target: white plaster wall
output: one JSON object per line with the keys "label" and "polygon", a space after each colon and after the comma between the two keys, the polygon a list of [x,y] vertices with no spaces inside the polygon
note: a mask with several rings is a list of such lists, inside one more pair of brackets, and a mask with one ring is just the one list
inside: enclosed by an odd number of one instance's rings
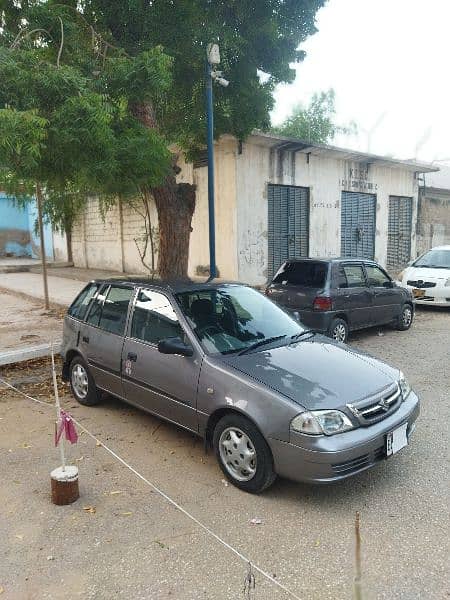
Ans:
{"label": "white plaster wall", "polygon": [[267,242],[268,217],[267,202],[267,184],[294,185],[310,188],[310,223],[309,256],[340,256],[341,216],[341,191],[359,191],[341,181],[349,179],[350,169],[368,168],[367,181],[378,187],[371,190],[358,190],[376,194],[377,203],[375,249],[375,259],[384,265],[387,257],[387,236],[389,195],[409,196],[413,198],[412,256],[415,256],[415,224],[417,217],[417,184],[413,173],[401,168],[379,167],[346,161],[336,158],[310,155],[309,160],[306,154],[274,153],[269,147],[245,142],[241,154],[236,157],[238,276],[239,280],[253,284],[264,284],[267,279],[268,247]]}
{"label": "white plaster wall", "polygon": [[67,242],[66,237],[64,233],[53,231],[53,244],[54,262],[67,262],[68,258],[67,247]]}
{"label": "white plaster wall", "polygon": [[[236,198],[236,157],[237,145],[234,139],[227,137],[215,144],[215,210],[216,232],[216,263],[221,278],[232,279],[237,279],[238,275],[237,247]],[[189,275],[198,275],[197,267],[209,267],[209,225],[207,187],[207,167],[193,169],[193,179],[197,188],[196,209],[193,217],[189,259]]]}

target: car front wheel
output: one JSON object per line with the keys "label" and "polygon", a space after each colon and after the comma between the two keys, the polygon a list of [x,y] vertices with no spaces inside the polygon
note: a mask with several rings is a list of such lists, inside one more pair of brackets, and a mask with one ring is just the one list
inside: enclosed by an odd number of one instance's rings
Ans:
{"label": "car front wheel", "polygon": [[336,341],[344,343],[348,340],[349,331],[347,323],[343,319],[337,318],[332,321],[329,330],[329,336]]}
{"label": "car front wheel", "polygon": [[276,480],[276,475],[273,469],[273,461],[270,449],[264,438],[254,424],[244,417],[236,414],[230,414],[222,417],[215,427],[213,438],[213,444],[217,459],[224,474],[235,486],[249,493],[259,493],[268,488]]}
{"label": "car front wheel", "polygon": [[101,394],[96,386],[93,378],[89,371],[88,367],[84,360],[79,356],[77,356],[70,362],[70,384],[72,392],[76,400],[82,405],[91,406],[98,404],[101,398]]}
{"label": "car front wheel", "polygon": [[401,331],[407,330],[411,327],[413,320],[413,310],[411,304],[405,304],[403,306],[397,322],[397,329]]}

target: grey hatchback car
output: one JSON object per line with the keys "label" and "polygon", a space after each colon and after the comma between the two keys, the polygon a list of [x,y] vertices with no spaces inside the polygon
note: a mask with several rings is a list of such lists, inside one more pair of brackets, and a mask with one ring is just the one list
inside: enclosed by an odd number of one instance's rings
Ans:
{"label": "grey hatchback car", "polygon": [[301,321],[308,326],[328,335],[338,341],[346,342],[350,331],[381,325],[393,324],[398,330],[406,330],[410,328],[414,315],[414,302],[410,291],[396,284],[381,266],[373,261],[354,258],[306,258],[291,260],[283,263],[266,289],[266,294],[273,300],[298,314]]}
{"label": "grey hatchback car", "polygon": [[256,290],[240,284],[227,283],[161,283],[144,279],[113,279],[91,282],[72,303],[64,322],[63,348],[63,377],[69,381],[75,398],[83,405],[96,405],[105,392],[200,435],[213,447],[223,473],[236,486],[248,492],[257,493],[270,486],[278,475],[299,481],[322,483],[337,481],[364,470],[391,456],[407,445],[419,413],[419,400],[399,370],[307,329],[282,309]]}

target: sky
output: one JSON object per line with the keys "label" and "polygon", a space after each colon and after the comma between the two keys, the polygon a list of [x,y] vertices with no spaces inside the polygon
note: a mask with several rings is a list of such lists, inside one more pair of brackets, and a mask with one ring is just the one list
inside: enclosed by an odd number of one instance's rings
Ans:
{"label": "sky", "polygon": [[276,125],[285,118],[297,102],[307,103],[314,92],[334,88],[336,94],[337,122],[343,125],[354,119],[359,129],[357,136],[339,136],[332,142],[336,145],[401,158],[437,162],[437,166],[450,163],[450,0],[330,0],[317,14],[317,33],[300,46],[307,54],[305,60],[296,66],[296,79],[293,84],[279,86],[275,93],[276,104],[271,118]]}

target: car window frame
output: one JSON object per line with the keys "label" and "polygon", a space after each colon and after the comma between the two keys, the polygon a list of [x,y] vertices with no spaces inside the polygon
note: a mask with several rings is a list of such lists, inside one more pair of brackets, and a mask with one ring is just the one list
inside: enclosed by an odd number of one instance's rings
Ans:
{"label": "car window frame", "polygon": [[131,330],[134,313],[138,296],[141,291],[149,291],[158,293],[167,299],[177,317],[180,326],[189,343],[194,350],[199,350],[199,343],[193,343],[194,334],[191,331],[182,312],[179,308],[175,299],[171,297],[172,296],[161,289],[149,286],[141,286],[135,288],[135,294],[132,302],[130,308],[127,325],[124,338],[131,341],[147,346],[158,349],[158,344],[157,344],[131,336]]}
{"label": "car window frame", "polygon": [[[364,263],[361,261],[344,261],[339,264],[339,268],[347,266],[356,266],[361,268],[363,276],[364,281],[364,285],[356,286],[352,287],[347,285],[347,287],[343,288],[338,288],[336,289],[345,290],[359,289],[366,288],[370,288]],[[337,283],[339,280],[339,273],[337,273]]]}
{"label": "car window frame", "polygon": [[129,301],[128,306],[124,329],[123,333],[119,334],[105,329],[87,321],[92,309],[94,302],[91,302],[89,309],[85,316],[84,322],[86,326],[92,327],[108,334],[115,335],[124,338],[129,326],[130,310],[136,295],[136,288],[133,286],[117,283],[103,283],[100,287],[95,296],[94,299],[105,289],[104,298],[102,302],[102,306],[100,314],[99,323],[101,318],[104,304],[111,287],[116,287],[131,290],[132,293]]}
{"label": "car window frame", "polygon": [[367,284],[369,288],[380,287],[385,287],[383,284],[379,285],[371,285],[370,282],[369,276],[367,271],[367,267],[371,267],[379,269],[387,278],[387,280],[392,284],[393,280],[390,276],[379,264],[375,263],[363,263],[366,278]]}

